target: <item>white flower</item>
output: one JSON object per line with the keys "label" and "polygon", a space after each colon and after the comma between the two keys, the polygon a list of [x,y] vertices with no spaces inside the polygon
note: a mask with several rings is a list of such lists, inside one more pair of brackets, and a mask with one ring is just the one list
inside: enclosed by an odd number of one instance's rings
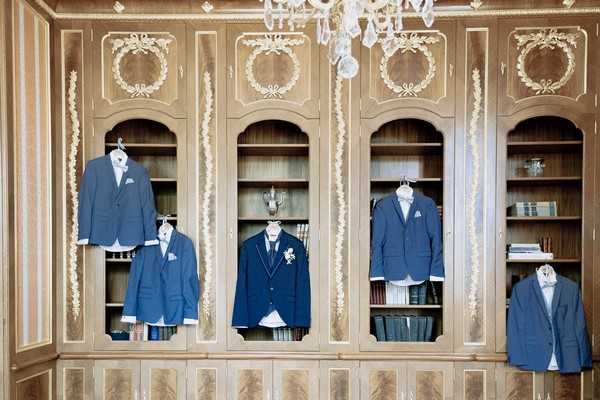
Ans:
{"label": "white flower", "polygon": [[292,263],[293,260],[295,260],[295,254],[293,254],[293,248],[289,247],[285,252],[284,250],[284,256],[286,260],[288,265]]}

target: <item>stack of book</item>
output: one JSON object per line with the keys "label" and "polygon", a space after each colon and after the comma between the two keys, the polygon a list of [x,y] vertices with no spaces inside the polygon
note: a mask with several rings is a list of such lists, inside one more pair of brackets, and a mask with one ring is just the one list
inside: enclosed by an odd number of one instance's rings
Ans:
{"label": "stack of book", "polygon": [[535,201],[533,202],[517,202],[511,206],[510,206],[508,211],[510,216],[521,216],[525,217],[534,216],[542,216],[546,217],[553,216],[557,216],[557,201]]}
{"label": "stack of book", "polygon": [[540,244],[536,243],[512,243],[507,246],[507,255],[509,260],[553,260],[553,253],[546,252],[542,251]]}
{"label": "stack of book", "polygon": [[297,224],[297,229],[296,236],[304,245],[306,249],[307,254],[308,256],[309,248],[309,224]]}
{"label": "stack of book", "polygon": [[377,305],[382,305],[386,304],[386,282],[382,280],[380,281],[370,281],[371,288],[370,293],[370,304]]}
{"label": "stack of book", "polygon": [[147,341],[170,340],[173,335],[177,333],[177,326],[155,326],[149,325],[143,322],[138,321],[134,324],[130,324],[129,337],[129,341]]}
{"label": "stack of book", "polygon": [[385,282],[385,304],[396,305],[402,305],[409,304],[410,298],[409,287],[405,286],[398,286],[393,284],[389,282]]}
{"label": "stack of book", "polygon": [[390,315],[377,315],[373,316],[376,337],[378,341],[422,342],[430,342],[432,338],[434,319],[432,316],[419,316],[397,315],[394,314]]}
{"label": "stack of book", "polygon": [[[407,287],[398,286],[384,281],[371,281],[370,304],[375,305],[423,305],[428,303],[428,294],[429,296],[429,303],[434,304],[439,304],[437,293],[434,284],[427,281],[420,284]],[[432,290],[427,290],[429,286]]]}
{"label": "stack of book", "polygon": [[308,333],[308,328],[291,328],[283,327],[281,328],[276,328],[272,329],[272,335],[274,341],[301,341],[304,335]]}

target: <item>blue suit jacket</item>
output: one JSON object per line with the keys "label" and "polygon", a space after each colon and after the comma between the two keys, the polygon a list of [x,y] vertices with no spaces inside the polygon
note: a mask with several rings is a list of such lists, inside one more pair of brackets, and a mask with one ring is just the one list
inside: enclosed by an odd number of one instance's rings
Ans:
{"label": "blue suit jacket", "polygon": [[156,322],[163,316],[165,324],[181,325],[184,319],[198,320],[199,282],[197,271],[197,262],[193,244],[189,238],[173,229],[167,249],[163,258],[159,245],[141,247],[137,249],[131,266],[125,300],[123,315],[128,316],[136,316],[137,321]]}
{"label": "blue suit jacket", "polygon": [[431,275],[440,277],[444,277],[441,228],[440,217],[435,202],[430,198],[414,191],[414,200],[409,210],[407,220],[405,221],[397,195],[394,193],[383,198],[376,203],[373,214],[372,236],[371,278],[383,278],[387,281],[394,280],[404,280],[409,273],[413,280],[427,280]]}
{"label": "blue suit jacket", "polygon": [[89,161],[85,169],[79,195],[78,224],[78,240],[89,239],[89,244],[109,246],[113,245],[118,237],[120,245],[129,246],[142,245],[147,241],[156,239],[156,214],[151,184],[147,170],[142,166],[128,157],[127,162],[128,169],[124,174],[118,187],[109,154]]}
{"label": "blue suit jacket", "polygon": [[[233,327],[256,327],[260,321],[268,312],[271,303],[278,312],[288,327],[310,327],[310,316],[311,304],[310,281],[306,250],[303,244],[300,240],[284,231],[281,232],[279,247],[275,257],[274,269],[270,270],[268,262],[268,255],[265,244],[265,232],[262,231],[244,242],[241,248],[238,269],[238,273],[232,323]],[[284,252],[291,248],[296,258],[289,263],[285,258]]]}
{"label": "blue suit jacket", "polygon": [[555,353],[559,368],[561,373],[572,373],[579,372],[583,367],[592,367],[592,362],[583,307],[580,297],[579,290],[577,283],[558,275],[552,302],[552,320],[548,318],[544,298],[535,273],[522,280],[513,287],[508,314],[507,335],[508,358],[509,364],[531,371],[546,371],[551,358],[553,346],[551,321],[554,327]]}

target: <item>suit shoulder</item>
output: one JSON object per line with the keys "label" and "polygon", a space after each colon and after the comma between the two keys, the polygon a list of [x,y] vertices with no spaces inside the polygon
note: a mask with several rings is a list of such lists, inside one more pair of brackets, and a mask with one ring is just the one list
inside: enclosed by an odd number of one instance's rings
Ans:
{"label": "suit shoulder", "polygon": [[558,279],[562,280],[563,284],[568,290],[579,291],[579,285],[574,281],[566,277],[562,276],[558,276]]}
{"label": "suit shoulder", "polygon": [[93,167],[94,168],[100,167],[103,163],[105,159],[105,156],[101,156],[99,157],[98,157],[88,161],[86,167],[87,168]]}
{"label": "suit shoulder", "polygon": [[391,195],[386,195],[386,196],[376,201],[375,208],[381,208],[391,206],[393,206],[394,197],[395,195],[393,194],[389,194]]}
{"label": "suit shoulder", "polygon": [[535,277],[535,275],[530,275],[516,283],[513,287],[513,291],[521,293],[521,292],[525,291],[528,286]]}
{"label": "suit shoulder", "polygon": [[428,207],[437,208],[437,206],[434,200],[431,198],[427,196],[420,194],[415,194],[415,196],[418,196],[421,203],[422,204]]}
{"label": "suit shoulder", "polygon": [[129,159],[129,164],[130,166],[136,173],[141,174],[149,175],[149,173],[147,169],[143,166],[134,160],[133,159]]}
{"label": "suit shoulder", "polygon": [[302,241],[295,236],[288,233],[286,233],[288,236],[288,241],[297,246],[301,246],[304,247],[304,245]]}
{"label": "suit shoulder", "polygon": [[244,247],[253,246],[258,240],[260,238],[264,235],[263,231],[260,231],[247,239],[242,243],[242,247]]}

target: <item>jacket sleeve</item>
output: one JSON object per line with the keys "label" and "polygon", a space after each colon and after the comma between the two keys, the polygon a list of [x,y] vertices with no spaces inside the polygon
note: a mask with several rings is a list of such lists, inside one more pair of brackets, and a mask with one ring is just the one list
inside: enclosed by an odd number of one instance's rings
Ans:
{"label": "jacket sleeve", "polygon": [[427,228],[430,239],[430,243],[432,255],[430,270],[430,275],[433,277],[445,277],[443,261],[443,248],[442,235],[441,222],[438,210],[436,204],[432,201],[430,204],[430,208],[426,215],[426,220]]}
{"label": "jacket sleeve", "polygon": [[183,269],[183,278],[182,287],[184,302],[184,311],[183,309],[184,324],[197,324],[198,320],[199,285],[200,286],[197,270],[197,260],[193,245],[190,242],[187,249],[184,253],[184,257],[182,265]]}
{"label": "jacket sleeve", "polygon": [[588,335],[583,306],[580,295],[579,290],[577,290],[575,302],[576,334],[579,349],[581,365],[582,368],[592,368],[592,360]]}
{"label": "jacket sleeve", "polygon": [[508,361],[510,365],[517,366],[524,366],[528,363],[526,350],[524,344],[525,334],[525,309],[518,295],[518,291],[513,288],[510,300],[508,312],[507,331],[507,343]]}
{"label": "jacket sleeve", "polygon": [[306,250],[302,244],[298,252],[296,276],[296,290],[295,313],[295,327],[310,327],[311,323],[311,302],[310,277]]}
{"label": "jacket sleeve", "polygon": [[137,318],[138,289],[140,284],[144,261],[144,251],[137,251],[132,261],[129,275],[127,288],[125,297],[123,313],[121,321],[124,322],[135,323]]}
{"label": "jacket sleeve", "polygon": [[373,213],[372,231],[371,256],[371,264],[370,277],[372,280],[377,279],[384,279],[383,256],[383,246],[385,241],[386,219],[384,212],[380,203],[375,206]]}
{"label": "jacket sleeve", "polygon": [[92,213],[96,187],[96,175],[93,166],[92,167],[88,161],[83,175],[80,187],[78,214],[78,244],[88,244],[91,233]]}
{"label": "jacket sleeve", "polygon": [[140,188],[141,191],[140,196],[142,204],[142,210],[144,229],[145,245],[158,245],[156,225],[156,213],[153,192],[150,179],[146,170],[144,173]]}
{"label": "jacket sleeve", "polygon": [[248,267],[247,250],[245,245],[243,245],[240,252],[240,256],[238,264],[238,272],[234,305],[232,323],[233,327],[243,328],[248,327],[249,322],[248,313],[247,281],[247,273]]}

